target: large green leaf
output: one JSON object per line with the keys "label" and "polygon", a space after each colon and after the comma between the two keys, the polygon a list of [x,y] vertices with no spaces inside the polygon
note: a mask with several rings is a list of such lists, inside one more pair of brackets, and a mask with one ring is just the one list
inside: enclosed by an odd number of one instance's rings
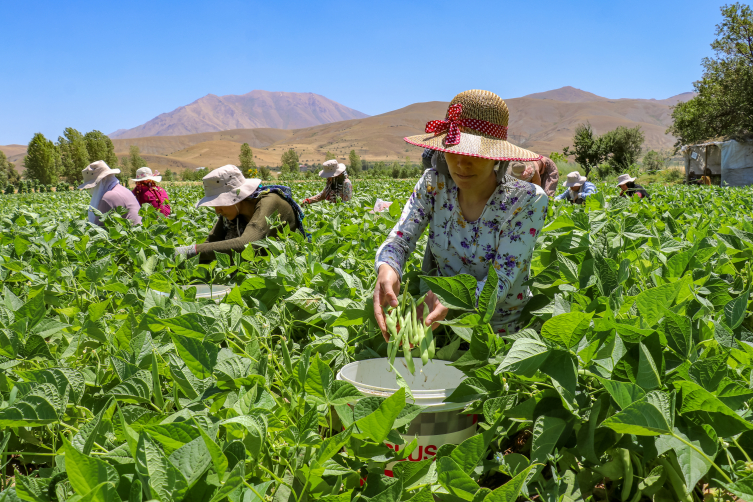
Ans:
{"label": "large green leaf", "polygon": [[546,415],[540,415],[534,423],[531,447],[531,464],[538,463],[542,465],[536,468],[535,473],[540,472],[542,466],[547,463],[549,454],[553,451],[563,432],[566,426],[566,422],[563,419]]}
{"label": "large green leaf", "polygon": [[536,466],[530,465],[519,473],[505,484],[497,488],[486,496],[483,500],[483,502],[513,502],[517,501],[524,486],[531,470]]}
{"label": "large green leaf", "polygon": [[0,410],[0,427],[35,427],[54,423],[58,421],[58,411],[61,407],[61,399],[56,390],[53,384],[45,383],[37,386],[28,394],[24,398],[17,402],[12,406]]}
{"label": "large green leaf", "polygon": [[665,451],[671,449],[675,451],[680,468],[685,480],[686,487],[694,487],[698,482],[710,469],[712,460],[717,456],[717,440],[716,433],[708,426],[701,426],[679,420],[671,435],[661,436],[656,440],[657,451],[660,455]]}
{"label": "large green leaf", "polygon": [[172,333],[172,337],[179,355],[186,365],[197,378],[204,379],[211,376],[217,361],[217,357],[219,350],[217,344],[196,339]]}
{"label": "large green leaf", "polygon": [[616,433],[642,435],[654,435],[669,434],[672,430],[674,410],[674,404],[672,398],[666,393],[659,391],[653,391],[616,414],[609,417],[602,422],[602,426],[612,428]]}
{"label": "large green leaf", "polygon": [[184,476],[164,455],[159,448],[143,431],[138,438],[135,459],[135,469],[143,485],[149,493],[149,497],[165,502],[181,501],[189,487]]}
{"label": "large green leaf", "polygon": [[659,372],[651,354],[644,344],[640,342],[639,347],[639,358],[638,369],[636,377],[636,383],[645,390],[651,390],[660,387],[661,383]]}
{"label": "large green leaf", "polygon": [[140,370],[138,372],[122,383],[113,388],[109,393],[118,400],[130,403],[148,403],[151,401],[152,387],[152,375],[150,371]]}
{"label": "large green leaf", "polygon": [[753,424],[742,418],[715,396],[695,383],[687,381],[677,381],[672,384],[681,392],[682,398],[682,402],[679,413],[694,412],[701,412],[708,413],[715,423],[711,424],[716,431],[721,437],[728,437],[749,430],[753,430]]}
{"label": "large green leaf", "polygon": [[498,275],[494,266],[494,262],[490,260],[486,281],[479,295],[478,306],[478,311],[482,314],[482,323],[487,323],[492,317],[496,309],[499,289]]}
{"label": "large green leaf", "polygon": [[475,493],[479,490],[479,485],[467,474],[460,468],[452,458],[448,457],[443,457],[438,460],[437,464],[438,482],[444,488],[452,495],[466,501],[473,501]]}
{"label": "large green leaf", "polygon": [[654,326],[660,318],[662,318],[666,309],[670,306],[677,295],[683,283],[682,280],[676,282],[649,289],[642,292],[637,296],[636,301],[637,306],[641,314],[645,326],[650,327]]}
{"label": "large green leaf", "polygon": [[267,423],[263,414],[254,411],[252,414],[231,418],[223,421],[222,424],[238,424],[246,428],[248,434],[247,439],[248,449],[254,458],[258,458],[267,439]]}
{"label": "large green leaf", "polygon": [[527,376],[532,376],[540,367],[549,356],[549,348],[542,342],[528,338],[524,338],[516,340],[502,362],[495,371],[495,374],[506,372],[516,373]]}
{"label": "large green leaf", "polygon": [[65,466],[69,481],[77,494],[82,495],[86,494],[91,491],[98,485],[102,483],[108,482],[117,487],[120,480],[117,470],[106,462],[95,457],[88,456],[81,453],[66,440],[64,440],[65,450]]}
{"label": "large green leaf", "polygon": [[736,298],[727,303],[724,308],[725,322],[727,326],[734,330],[740,326],[744,320],[748,303],[750,290],[744,291]]}
{"label": "large green leaf", "polygon": [[371,413],[355,422],[360,431],[369,436],[374,442],[379,443],[383,442],[393,427],[394,422],[405,406],[405,390],[401,387],[397,392],[382,401],[378,408]]}
{"label": "large green leaf", "polygon": [[587,331],[590,325],[591,315],[581,312],[573,312],[563,314],[553,317],[545,322],[541,329],[541,336],[557,344],[569,349],[577,346]]}
{"label": "large green leaf", "polygon": [[438,296],[443,304],[450,308],[464,310],[474,310],[476,307],[476,293],[477,281],[473,276],[466,274],[460,274],[450,277],[420,276],[420,278],[425,280],[430,286],[431,290]]}
{"label": "large green leaf", "polygon": [[212,463],[212,457],[202,437],[197,438],[185,444],[170,454],[168,460],[184,477],[189,488],[203,475]]}
{"label": "large green leaf", "polygon": [[645,391],[633,383],[617,381],[600,378],[598,379],[619,407],[620,409],[624,409],[641,399],[646,395]]}

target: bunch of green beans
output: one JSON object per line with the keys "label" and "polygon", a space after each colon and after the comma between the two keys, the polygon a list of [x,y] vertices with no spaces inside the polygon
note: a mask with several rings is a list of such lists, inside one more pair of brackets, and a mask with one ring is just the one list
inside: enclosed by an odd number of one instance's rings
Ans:
{"label": "bunch of green beans", "polygon": [[427,364],[429,360],[434,358],[435,350],[435,342],[432,331],[431,326],[425,326],[423,321],[418,319],[417,310],[420,305],[424,304],[424,315],[428,314],[428,308],[425,302],[425,295],[416,302],[412,296],[407,294],[407,285],[399,306],[386,313],[386,323],[390,336],[387,353],[391,365],[393,365],[399,348],[402,347],[404,357],[409,371],[414,375],[415,369],[411,352],[411,345],[419,348],[423,365]]}

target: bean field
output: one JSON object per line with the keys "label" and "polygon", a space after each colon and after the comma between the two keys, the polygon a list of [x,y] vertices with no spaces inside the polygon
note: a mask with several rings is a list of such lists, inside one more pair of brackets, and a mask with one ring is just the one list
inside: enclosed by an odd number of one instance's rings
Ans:
{"label": "bean field", "polygon": [[[436,359],[449,361],[467,376],[446,400],[466,404],[464,413],[478,416],[478,433],[458,445],[444,444],[432,459],[412,455],[418,443],[405,437],[409,423],[422,411],[399,379],[391,396],[362,398],[354,386],[334,377],[349,362],[386,357],[388,346],[373,322],[374,254],[397,220],[415,181],[357,181],[351,203],[307,206],[304,224],[312,239],[283,229],[280,238],[204,265],[174,255],[175,247],[203,240],[217,216],[193,205],[203,195],[201,186],[168,187],[173,215],[162,219],[152,207],[142,207],[143,224],[137,227],[111,212],[100,229],[85,222],[89,195],[83,192],[0,195],[0,501],[311,502],[370,502],[638,501],[753,500],[753,319],[749,305],[753,286],[753,189],[650,185],[651,200],[637,201],[617,197],[617,188],[602,185],[583,207],[553,201],[534,253],[529,284],[534,294],[523,315],[525,330],[499,338],[487,324],[490,298],[475,299],[475,280],[466,276],[436,278],[431,285],[452,313],[435,335]],[[411,295],[417,298],[425,236],[405,269]],[[197,297],[195,284],[228,285],[231,291],[219,303]],[[321,182],[291,184],[296,200],[319,192]],[[377,198],[394,202],[386,212],[369,213]]]}

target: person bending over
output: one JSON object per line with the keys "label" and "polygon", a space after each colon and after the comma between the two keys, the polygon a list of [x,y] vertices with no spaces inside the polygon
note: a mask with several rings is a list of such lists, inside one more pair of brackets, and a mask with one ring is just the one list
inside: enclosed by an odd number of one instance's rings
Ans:
{"label": "person bending over", "polygon": [[569,189],[554,198],[557,200],[567,200],[572,203],[583,204],[588,196],[595,194],[597,190],[595,186],[592,182],[589,182],[585,176],[581,176],[579,172],[573,171],[567,175],[566,181],[562,184]]}
{"label": "person bending over", "polygon": [[149,167],[142,167],[137,170],[135,179],[130,179],[137,184],[132,191],[137,200],[140,205],[147,203],[151,205],[163,215],[168,217],[171,213],[171,209],[168,203],[169,198],[166,191],[157,185],[161,180],[162,176],[154,175]]}
{"label": "person bending over", "polygon": [[319,174],[320,177],[327,179],[326,185],[323,191],[319,194],[313,197],[307,198],[302,201],[302,204],[311,204],[326,200],[332,203],[340,202],[347,202],[351,200],[353,191],[352,184],[347,175],[345,165],[334,160],[325,161],[323,165],[324,169]]}
{"label": "person bending over", "polygon": [[94,208],[104,214],[117,207],[125,207],[128,211],[125,217],[135,224],[141,224],[141,218],[139,214],[140,205],[131,191],[124,187],[114,175],[121,173],[119,169],[111,169],[104,161],[100,160],[91,164],[82,170],[83,182],[77,189],[87,189],[92,196],[89,205],[88,220],[92,223],[103,227],[102,223],[92,210]]}

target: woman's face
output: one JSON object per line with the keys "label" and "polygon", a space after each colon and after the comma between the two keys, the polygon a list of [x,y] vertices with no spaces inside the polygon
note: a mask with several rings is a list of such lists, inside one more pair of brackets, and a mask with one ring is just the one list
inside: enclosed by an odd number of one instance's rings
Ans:
{"label": "woman's face", "polygon": [[445,157],[451,176],[456,184],[460,189],[477,189],[481,184],[486,183],[493,174],[494,167],[497,161],[493,160],[445,152]]}
{"label": "woman's face", "polygon": [[214,208],[217,215],[224,217],[228,220],[231,221],[235,219],[238,216],[239,212],[237,205],[231,205],[229,206],[215,206]]}
{"label": "woman's face", "polygon": [[574,192],[579,192],[581,188],[582,185],[576,185],[571,187],[570,186],[570,190]]}
{"label": "woman's face", "polygon": [[622,183],[624,184],[620,184],[619,187],[624,191],[628,189],[628,187],[626,183]]}

